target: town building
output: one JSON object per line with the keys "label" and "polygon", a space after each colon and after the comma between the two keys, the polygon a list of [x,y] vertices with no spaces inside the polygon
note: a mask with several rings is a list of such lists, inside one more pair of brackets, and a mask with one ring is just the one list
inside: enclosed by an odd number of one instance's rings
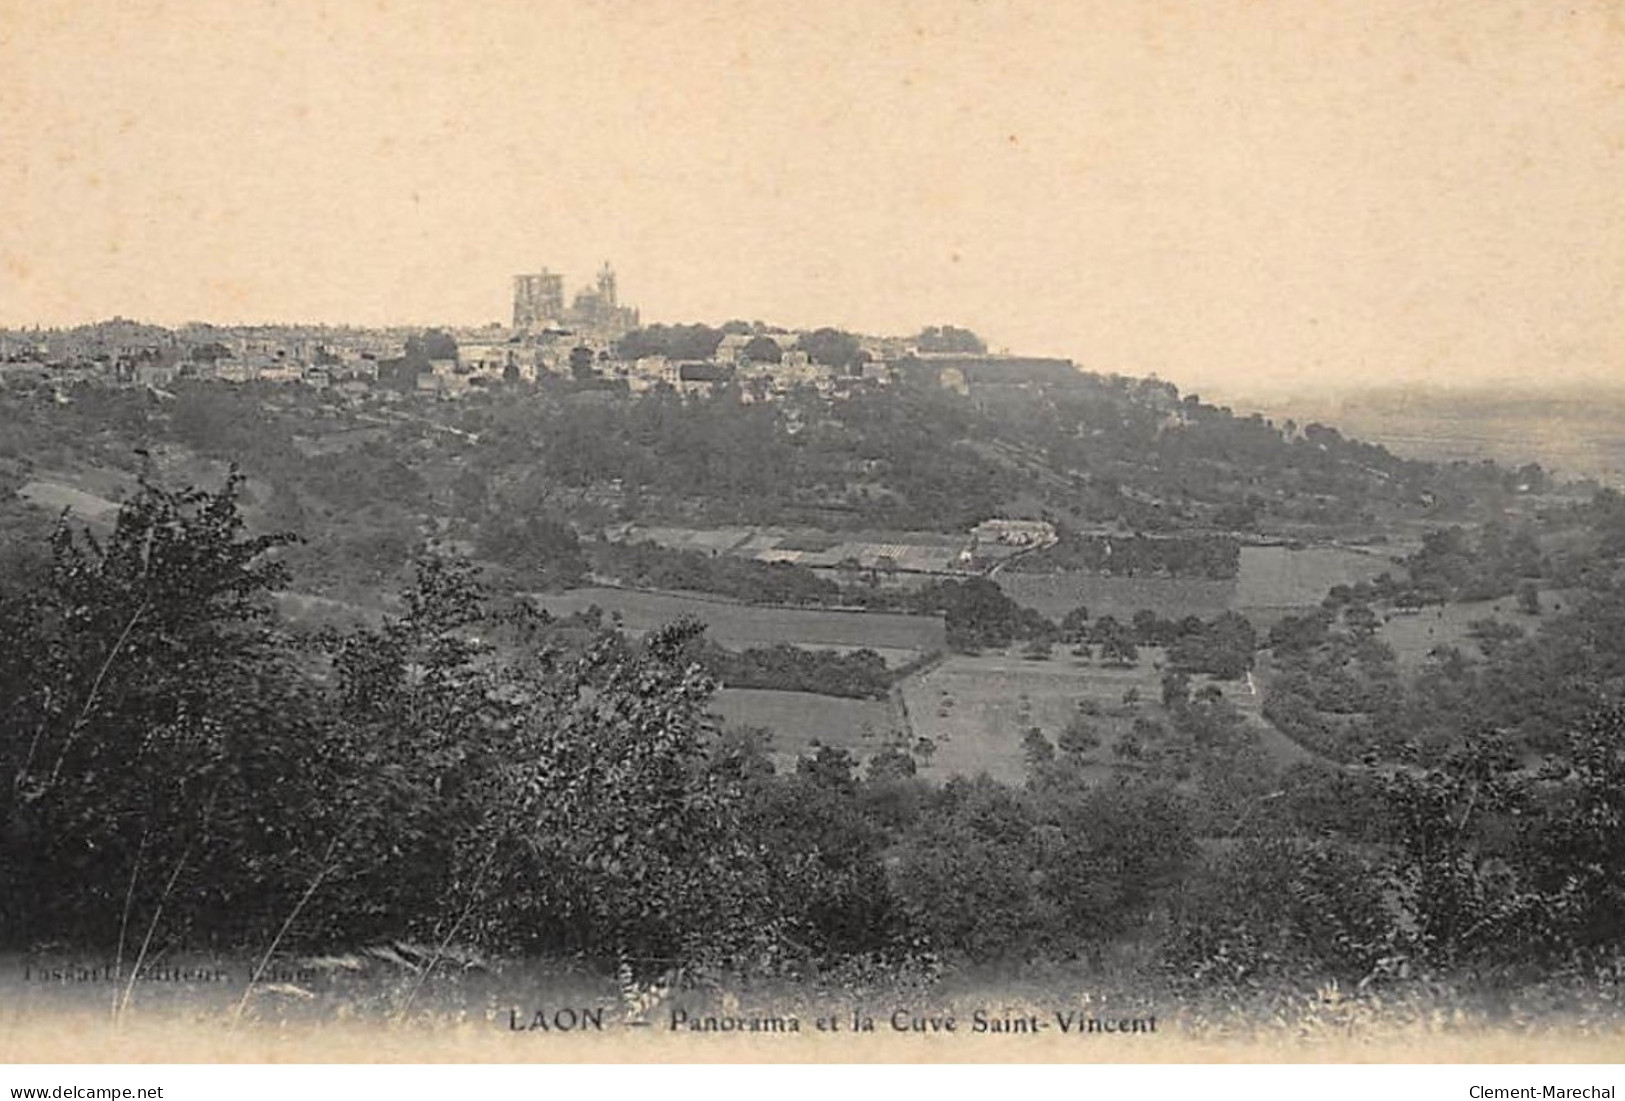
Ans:
{"label": "town building", "polygon": [[531,333],[562,331],[608,342],[616,340],[639,325],[639,313],[635,308],[622,305],[619,300],[617,275],[606,261],[598,273],[593,284],[578,291],[567,309],[564,302],[563,276],[544,269],[540,272],[514,276],[513,329]]}
{"label": "town building", "polygon": [[522,274],[514,276],[513,317],[513,328],[521,330],[544,328],[561,323],[565,314],[564,305],[563,276],[544,269],[538,273]]}

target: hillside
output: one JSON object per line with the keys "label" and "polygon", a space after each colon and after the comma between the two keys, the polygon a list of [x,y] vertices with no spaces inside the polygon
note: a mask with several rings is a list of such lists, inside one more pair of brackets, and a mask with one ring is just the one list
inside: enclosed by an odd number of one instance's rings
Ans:
{"label": "hillside", "polygon": [[996,515],[1046,517],[1064,529],[1089,532],[1202,533],[1318,541],[1418,532],[1426,524],[1481,519],[1519,503],[1513,473],[1480,464],[1442,466],[1408,461],[1319,425],[1278,424],[1205,404],[1163,382],[1081,374],[1029,382],[971,383],[963,395],[922,381],[854,388],[836,401],[807,389],[775,402],[744,403],[735,391],[685,400],[667,389],[637,395],[557,380],[449,401],[399,394],[344,398],[295,386],[177,382],[172,392],[90,385],[13,387],[0,393],[8,430],[0,451],[0,483],[14,512],[16,490],[36,479],[114,499],[147,452],[168,472],[190,476],[234,462],[250,477],[249,513],[256,521],[301,533],[321,550],[318,572],[362,585],[398,570],[410,545],[432,537],[474,545],[517,517],[547,517],[585,536],[617,523],[772,524],[833,532],[876,529],[961,533]]}

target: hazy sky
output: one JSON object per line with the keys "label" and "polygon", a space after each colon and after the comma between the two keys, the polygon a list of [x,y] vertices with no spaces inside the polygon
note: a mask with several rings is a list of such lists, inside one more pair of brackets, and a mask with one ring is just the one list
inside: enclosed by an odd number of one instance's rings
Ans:
{"label": "hazy sky", "polygon": [[1625,3],[1466,2],[1049,2],[388,0],[199,2],[0,0],[0,324],[69,323],[121,314],[151,321],[481,322],[508,318],[511,274],[548,265],[576,288],[607,258],[648,321],[754,319],[902,334],[939,321],[967,325],[1012,350],[1070,355],[1087,366],[1239,391],[1363,380],[1625,377]]}

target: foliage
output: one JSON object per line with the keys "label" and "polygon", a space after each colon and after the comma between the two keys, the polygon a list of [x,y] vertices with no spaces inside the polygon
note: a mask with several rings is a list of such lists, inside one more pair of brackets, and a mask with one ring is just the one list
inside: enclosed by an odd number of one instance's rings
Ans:
{"label": "foliage", "polygon": [[429,329],[406,339],[404,350],[404,358],[411,364],[421,367],[427,366],[430,361],[439,360],[456,360],[458,356],[458,346],[453,336],[443,330]]}
{"label": "foliage", "polygon": [[779,343],[771,337],[764,334],[752,337],[740,350],[740,355],[743,360],[753,363],[765,363],[776,364],[782,361],[782,349]]}
{"label": "foliage", "polygon": [[746,558],[664,548],[652,543],[599,543],[589,546],[595,571],[633,587],[721,594],[746,603],[777,605],[834,605],[844,602],[846,595],[840,587],[806,567],[784,562],[759,562]]}
{"label": "foliage", "polygon": [[1056,748],[1063,754],[1083,755],[1100,746],[1101,738],[1090,718],[1080,711],[1072,716],[1056,740]]}
{"label": "foliage", "polygon": [[911,610],[922,612],[941,611],[944,615],[948,644],[954,649],[970,653],[987,648],[1003,648],[1018,640],[1049,640],[1055,633],[1054,625],[1037,612],[1015,602],[993,581],[978,577],[961,581],[949,580],[934,581],[905,599]]}
{"label": "foliage", "polygon": [[[1482,659],[1446,650],[1405,677],[1382,637],[1382,605],[1352,597],[1272,628],[1267,714],[1295,737],[1313,734],[1355,768],[1316,762],[1282,774],[1262,756],[1255,728],[1214,685],[1191,680],[1248,668],[1258,641],[1245,621],[1069,616],[1066,627],[1121,661],[1124,646],[1168,646],[1161,701],[1134,699],[1112,780],[1097,781],[1104,730],[1079,711],[1055,738],[1027,731],[1028,783],[921,779],[934,746],[886,744],[861,771],[850,752],[824,745],[780,776],[759,732],[723,737],[709,711],[716,681],[884,695],[892,674],[874,652],[716,651],[689,622],[632,641],[589,615],[562,622],[497,607],[475,568],[454,558],[419,558],[395,616],[309,638],[276,623],[268,598],[289,585],[289,537],[248,534],[236,473],[216,492],[166,490],[144,478],[104,539],[59,526],[46,562],[0,581],[0,814],[0,928],[14,946],[50,938],[121,954],[173,946],[330,945],[401,937],[574,959],[647,978],[679,967],[799,974],[863,961],[1054,962],[1135,943],[1167,971],[1238,985],[1323,978],[1375,983],[1406,971],[1505,973],[1534,965],[1581,977],[1614,965],[1625,946],[1625,708],[1625,596],[1594,578],[1586,600],[1541,616],[1523,635],[1481,624]],[[1047,645],[1058,629],[980,578],[889,595],[900,607],[943,614],[955,646]],[[529,521],[477,526],[482,552],[518,570],[571,560],[577,545],[562,517],[538,507]]]}
{"label": "foliage", "polygon": [[575,952],[626,960],[639,974],[690,961],[751,959],[777,942],[779,920],[771,910],[765,854],[745,830],[742,781],[706,767],[710,725],[704,710],[713,685],[680,655],[699,626],[677,623],[629,655],[620,640],[608,638],[581,657],[517,731],[522,746],[512,778],[513,804],[504,819],[513,825],[495,850],[501,871],[485,898],[507,945],[532,951]]}
{"label": "foliage", "polygon": [[[104,541],[60,523],[52,541],[52,566],[43,588],[0,593],[0,632],[11,643],[0,649],[0,759],[4,764],[1,928],[13,939],[53,934],[110,946],[160,911],[176,925],[229,936],[267,921],[278,894],[308,869],[310,791],[285,780],[305,770],[318,777],[319,714],[290,661],[287,643],[269,623],[266,593],[286,582],[285,570],[270,557],[288,537],[244,535],[236,504],[243,480],[233,472],[219,493],[165,490],[143,477],[139,492],[121,507],[113,533]],[[253,877],[225,872],[252,866]]]}
{"label": "foliage", "polygon": [[952,353],[983,355],[987,350],[985,342],[972,331],[949,325],[925,327],[913,340],[920,352],[929,354]]}
{"label": "foliage", "polygon": [[1625,866],[1620,827],[1625,820],[1625,711],[1616,706],[1598,712],[1570,731],[1565,748],[1533,773],[1508,753],[1501,737],[1479,732],[1425,772],[1395,771],[1385,787],[1388,816],[1400,847],[1394,875],[1412,921],[1414,954],[1437,967],[1544,961],[1582,973],[1625,950],[1625,887],[1619,870]]}
{"label": "foliage", "polygon": [[1182,634],[1169,651],[1169,661],[1176,670],[1192,673],[1205,673],[1222,680],[1236,680],[1253,668],[1257,639],[1255,629],[1245,617],[1233,612],[1225,612],[1197,631]]}
{"label": "foliage", "polygon": [[769,647],[750,648],[736,653],[714,646],[705,649],[698,657],[725,687],[768,689],[803,692],[857,699],[884,699],[895,679],[878,652],[866,648],[844,653],[832,650],[812,650],[788,644],[776,644]]}
{"label": "foliage", "polygon": [[1174,929],[1162,963],[1181,985],[1191,990],[1255,989],[1288,981],[1340,980],[1357,986],[1389,958],[1395,925],[1384,900],[1382,871],[1349,846],[1330,841],[1266,838],[1249,840],[1227,852],[1183,888],[1174,911]]}
{"label": "foliage", "polygon": [[701,324],[685,325],[654,324],[630,331],[618,341],[616,347],[617,355],[624,360],[634,360],[645,357],[662,356],[675,360],[707,360],[713,357],[724,335],[723,330]]}
{"label": "foliage", "polygon": [[1011,568],[1024,572],[1042,573],[1079,571],[1117,577],[1162,576],[1179,578],[1234,579],[1240,562],[1240,543],[1232,537],[1201,535],[1165,537],[1102,535],[1062,531],[1059,542],[1016,561]]}
{"label": "foliage", "polygon": [[1404,561],[1410,585],[1422,601],[1473,600],[1493,599],[1516,592],[1527,579],[1540,577],[1548,571],[1534,533],[1529,526],[1510,527],[1498,521],[1486,524],[1476,535],[1457,525],[1425,533],[1420,549]]}
{"label": "foliage", "polygon": [[815,363],[844,370],[857,362],[860,354],[860,346],[856,337],[841,330],[825,327],[803,334],[798,341],[798,348],[807,353],[809,358]]}
{"label": "foliage", "polygon": [[567,588],[581,584],[587,577],[588,565],[577,534],[567,525],[544,514],[512,518],[494,516],[481,526],[476,546],[479,554],[487,560],[514,570],[525,583],[544,589]]}

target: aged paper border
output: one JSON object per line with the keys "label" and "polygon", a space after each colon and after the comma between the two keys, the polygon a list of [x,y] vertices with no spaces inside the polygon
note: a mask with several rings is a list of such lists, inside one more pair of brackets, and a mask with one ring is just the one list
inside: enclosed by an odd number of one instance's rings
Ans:
{"label": "aged paper border", "polygon": [[[1625,1037],[1617,1032],[1565,1036],[1558,1032],[1463,1032],[1423,1029],[1372,1039],[1271,1039],[1231,1042],[1175,1036],[1148,1044],[1081,1045],[1058,1036],[1019,1045],[873,1038],[858,1044],[807,1035],[790,1040],[641,1035],[574,1040],[509,1038],[499,1028],[462,1025],[441,1030],[334,1025],[318,1029],[268,1029],[253,1025],[232,1033],[215,1021],[166,1021],[141,1016],[120,1025],[88,1014],[41,1015],[24,1021],[0,1013],[0,1053],[6,1061],[31,1063],[156,1062],[242,1063],[271,1062],[371,1063],[379,1062],[533,1063],[766,1062],[772,1063],[973,1062],[1316,1062],[1614,1062],[1625,1058]],[[32,113],[36,105],[0,95],[0,130],[50,124]],[[0,1],[0,38],[7,36],[8,24],[30,18],[27,0]],[[289,19],[309,18],[320,4],[287,3],[284,8]],[[1295,10],[1280,6],[1284,33],[1289,33]],[[47,19],[63,5],[41,3],[36,14]],[[160,6],[160,0],[131,0],[123,9]],[[1058,17],[1087,17],[1086,9],[1062,7]],[[1145,0],[1152,15],[1178,7]],[[703,0],[681,0],[693,8],[704,8]],[[6,143],[15,156],[21,142]]]}

